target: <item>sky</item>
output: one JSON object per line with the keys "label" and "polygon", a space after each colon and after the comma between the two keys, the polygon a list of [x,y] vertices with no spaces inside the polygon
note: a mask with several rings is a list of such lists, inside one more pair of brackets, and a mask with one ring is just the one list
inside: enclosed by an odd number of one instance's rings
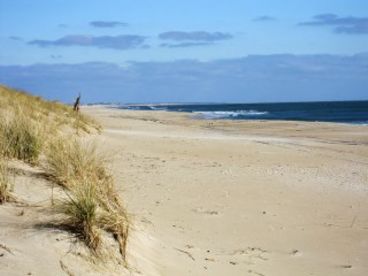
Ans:
{"label": "sky", "polygon": [[338,100],[368,100],[368,1],[364,0],[283,0],[260,0],[256,1],[236,0],[188,0],[184,1],[154,0],[72,0],[0,0],[0,83],[23,89],[48,98],[69,102],[80,92],[84,102],[260,102]]}

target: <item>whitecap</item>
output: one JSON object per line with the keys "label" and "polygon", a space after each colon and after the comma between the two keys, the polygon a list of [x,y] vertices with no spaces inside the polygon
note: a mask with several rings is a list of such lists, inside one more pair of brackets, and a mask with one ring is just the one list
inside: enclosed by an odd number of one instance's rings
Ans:
{"label": "whitecap", "polygon": [[221,119],[232,118],[245,117],[260,116],[268,114],[268,112],[267,111],[247,110],[239,110],[235,111],[200,111],[192,112],[199,115],[207,119]]}

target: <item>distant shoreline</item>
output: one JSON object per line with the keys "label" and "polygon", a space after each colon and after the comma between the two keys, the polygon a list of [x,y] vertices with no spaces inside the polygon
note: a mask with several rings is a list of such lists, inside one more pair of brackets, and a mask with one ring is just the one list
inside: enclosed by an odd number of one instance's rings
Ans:
{"label": "distant shoreline", "polygon": [[146,111],[159,111],[176,112],[192,114],[195,119],[214,120],[237,120],[252,121],[256,120],[279,121],[323,122],[334,123],[340,123],[356,125],[368,125],[368,101],[336,101],[332,102],[310,102],[250,104],[181,104],[167,104],[163,103],[159,104],[128,104],[120,105],[116,104],[108,105],[93,105],[97,106],[127,110]]}

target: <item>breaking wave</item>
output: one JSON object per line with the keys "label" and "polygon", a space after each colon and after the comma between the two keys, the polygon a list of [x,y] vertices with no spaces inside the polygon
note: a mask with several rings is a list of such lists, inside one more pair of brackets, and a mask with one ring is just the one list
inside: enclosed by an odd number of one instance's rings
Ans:
{"label": "breaking wave", "polygon": [[240,110],[236,111],[197,111],[192,113],[198,114],[201,117],[208,119],[216,119],[237,118],[258,117],[263,115],[267,115],[268,113],[267,111],[247,110]]}

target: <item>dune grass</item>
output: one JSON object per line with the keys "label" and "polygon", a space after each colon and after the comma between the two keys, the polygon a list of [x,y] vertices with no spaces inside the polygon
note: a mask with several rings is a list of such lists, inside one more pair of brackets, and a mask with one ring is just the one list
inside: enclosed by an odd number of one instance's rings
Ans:
{"label": "dune grass", "polygon": [[104,215],[99,216],[98,223],[100,228],[104,230],[113,234],[113,236],[118,243],[119,247],[119,251],[122,256],[123,260],[126,261],[126,249],[129,232],[129,221],[126,210],[120,205],[118,208],[108,209],[102,214]]}
{"label": "dune grass", "polygon": [[11,194],[12,185],[10,183],[10,179],[9,179],[7,163],[1,156],[0,159],[0,204],[2,204],[9,201],[13,199],[12,195]]}
{"label": "dune grass", "polygon": [[72,183],[78,180],[87,178],[88,179],[105,180],[111,177],[106,172],[105,166],[106,162],[105,158],[97,153],[97,149],[95,145],[86,143],[83,145],[75,138],[58,137],[54,139],[49,143],[45,152],[46,160],[45,169],[54,179],[57,183],[67,188],[71,188]]}
{"label": "dune grass", "polygon": [[115,189],[112,176],[108,172],[106,168],[106,158],[97,152],[96,144],[81,143],[79,140],[68,140],[62,138],[53,140],[48,147],[46,154],[46,165],[45,169],[55,181],[67,190],[67,198],[58,204],[56,210],[60,213],[65,215],[65,220],[61,223],[71,225],[77,234],[85,243],[89,247],[96,253],[100,245],[99,231],[111,232],[119,245],[119,250],[125,261],[126,253],[126,245],[129,229],[129,222],[127,214]]}
{"label": "dune grass", "polygon": [[78,112],[74,112],[71,106],[52,101],[47,101],[39,97],[31,95],[21,91],[13,89],[0,85],[0,146],[7,149],[4,153],[7,157],[21,160],[33,164],[37,163],[39,157],[43,150],[43,142],[53,139],[54,135],[63,131],[72,132],[75,130],[78,134],[83,133],[88,133],[94,129],[99,130],[99,125],[90,118]]}
{"label": "dune grass", "polygon": [[97,208],[98,206],[96,190],[95,184],[86,180],[85,181],[81,181],[75,184],[71,190],[67,192],[67,198],[61,201],[56,207],[57,211],[65,215],[65,217],[61,223],[65,225],[75,233],[76,233],[79,238],[84,241],[87,246],[95,252],[97,252],[100,242],[100,234],[97,225]]}
{"label": "dune grass", "polygon": [[38,124],[28,119],[22,112],[18,112],[11,115],[7,118],[1,118],[3,119],[0,123],[0,143],[3,150],[2,154],[9,158],[13,158],[17,159],[33,164],[35,164],[37,161],[41,151],[43,138],[42,139],[42,134],[39,129]]}
{"label": "dune grass", "polygon": [[88,133],[92,130],[99,130],[100,126],[91,118],[80,113],[73,111],[72,107],[55,101],[49,101],[45,100],[40,97],[31,95],[25,92],[0,85],[0,109],[3,110],[14,111],[15,109],[20,110],[26,115],[28,119],[38,122],[48,128],[52,127],[55,129],[65,126],[80,130]]}
{"label": "dune grass", "polygon": [[38,97],[0,85],[0,203],[9,200],[11,197],[6,164],[1,162],[6,159],[17,159],[35,165],[41,165],[49,176],[58,184],[64,188],[66,195],[64,199],[54,206],[57,213],[62,214],[62,224],[73,231],[93,252],[98,253],[101,245],[100,235],[103,231],[111,233],[118,243],[120,252],[125,262],[126,245],[129,229],[129,222],[127,214],[116,191],[112,176],[108,172],[106,168],[107,160],[97,152],[97,147],[92,144],[80,143],[79,136],[84,133],[88,133],[91,129],[99,130],[99,125],[89,118],[80,113],[73,111],[71,107],[55,102],[46,101]]}

